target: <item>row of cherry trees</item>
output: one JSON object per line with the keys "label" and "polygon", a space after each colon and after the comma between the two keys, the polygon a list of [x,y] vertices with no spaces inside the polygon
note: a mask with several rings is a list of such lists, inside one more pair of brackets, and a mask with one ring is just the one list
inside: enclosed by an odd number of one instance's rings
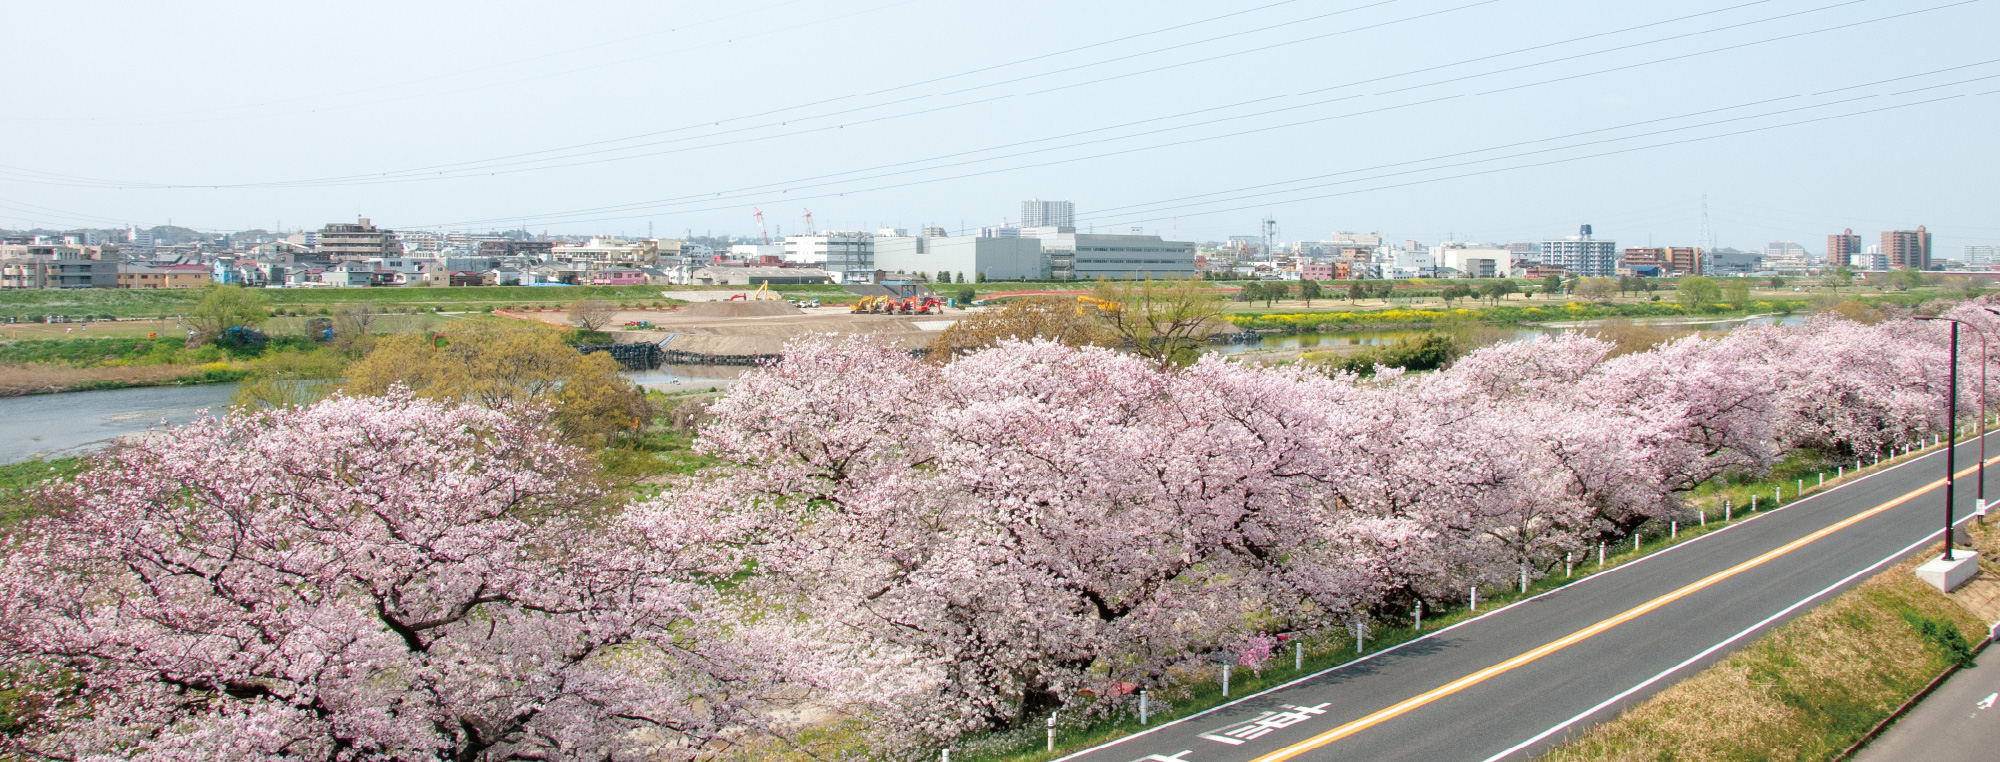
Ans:
{"label": "row of cherry trees", "polygon": [[1900,321],[1874,326],[1820,319],[1802,328],[1755,328],[1614,357],[1609,344],[1576,334],[1482,348],[1441,373],[1357,376],[1205,360],[1173,372],[1110,350],[1015,342],[936,366],[855,338],[795,342],[783,363],[748,374],[715,408],[700,445],[728,465],[631,506],[611,499],[584,454],[552,434],[546,409],[456,407],[392,393],[204,421],[125,447],[43,497],[51,514],[8,536],[0,566],[0,664],[13,725],[4,741],[22,756],[253,759],[648,759],[686,755],[768,721],[786,701],[839,710],[864,722],[882,749],[914,749],[1057,710],[1083,714],[1118,708],[1126,685],[1162,685],[1209,652],[1270,654],[1267,634],[1403,616],[1415,604],[1558,568],[1564,555],[1685,511],[1674,495],[1727,470],[1760,471],[1792,447],[1849,455],[1941,431],[1944,352],[1938,328]]}
{"label": "row of cherry trees", "polygon": [[[1375,618],[1405,618],[1417,603],[1461,600],[1470,585],[1503,584],[1560,570],[1564,558],[1653,522],[1692,518],[1676,495],[1727,471],[1761,472],[1794,447],[1848,457],[1942,431],[1946,356],[1940,328],[1902,320],[1876,326],[1819,318],[1800,328],[1746,328],[1715,339],[1687,337],[1644,352],[1613,357],[1611,344],[1578,334],[1484,347],[1442,372],[1417,375],[1384,370],[1372,379],[1230,363],[1212,356],[1180,371],[1161,372],[1116,351],[1016,343],[932,367],[889,347],[832,338],[794,344],[782,365],[748,376],[716,408],[702,446],[741,468],[728,479],[663,498],[674,509],[739,515],[760,530],[745,548],[760,567],[743,592],[785,614],[834,700],[904,741],[1013,726],[1044,711],[1097,712],[1120,706],[1121,686],[1159,685],[1212,652],[1238,652],[1261,633],[1330,628]],[[1992,331],[1991,317],[1967,307],[1958,314]],[[1967,410],[1980,390],[1967,384]]]}

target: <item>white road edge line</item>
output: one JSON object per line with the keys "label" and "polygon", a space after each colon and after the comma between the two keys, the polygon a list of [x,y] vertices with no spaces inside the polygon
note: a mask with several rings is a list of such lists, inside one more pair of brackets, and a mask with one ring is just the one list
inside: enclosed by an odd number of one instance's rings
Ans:
{"label": "white road edge line", "polygon": [[[1563,722],[1556,725],[1517,745],[1488,758],[1483,762],[1496,762],[1530,747],[1612,706],[1634,694],[1706,658],[1740,640],[1751,635],[1807,605],[1851,583],[1858,578],[1871,574],[1881,567],[1904,558],[1940,537],[1944,533],[1939,530],[1895,553],[1797,602],[1727,639],[1713,645],[1693,656]],[[1954,527],[1972,520],[1977,516],[1967,516],[1955,522]]]}
{"label": "white road edge line", "polygon": [[[1776,508],[1757,512],[1755,516],[1735,522],[1723,528],[1648,554],[1640,558],[1508,605],[1481,616],[1466,620],[1390,647],[1292,680],[1208,709],[1057,758],[1050,762],[1067,762],[1250,701],[1371,659],[1386,655],[1403,648],[1505,612],[1513,608],[1638,565],[1652,559],[1721,534],[1771,514],[1781,512],[1908,466],[1924,462],[1943,453],[1942,449],[1899,464],[1893,465]],[[1958,446],[1979,443],[1977,437],[1957,442]],[[2000,436],[2000,430],[1995,430],[1987,436]]]}

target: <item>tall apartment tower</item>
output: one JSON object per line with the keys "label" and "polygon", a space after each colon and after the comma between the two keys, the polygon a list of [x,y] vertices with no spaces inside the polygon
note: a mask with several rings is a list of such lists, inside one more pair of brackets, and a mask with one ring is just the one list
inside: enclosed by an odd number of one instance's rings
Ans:
{"label": "tall apartment tower", "polygon": [[1861,237],[1853,232],[1850,227],[1839,234],[1832,234],[1827,237],[1826,260],[1826,267],[1848,267],[1860,264],[1859,259],[1864,253],[1861,242]]}
{"label": "tall apartment tower", "polygon": [[1074,204],[1069,201],[1044,201],[1032,199],[1022,202],[1021,228],[1052,227],[1074,229]]}
{"label": "tall apartment tower", "polygon": [[1921,224],[1914,231],[1884,231],[1881,235],[1881,253],[1886,257],[1891,268],[1919,269],[1928,269],[1931,258],[1931,236]]}
{"label": "tall apartment tower", "polygon": [[319,231],[318,252],[333,262],[368,259],[377,257],[398,256],[404,253],[400,239],[392,231],[376,228],[368,218],[359,218],[356,224],[329,223]]}
{"label": "tall apartment tower", "polygon": [[1591,226],[1584,225],[1580,227],[1579,235],[1560,240],[1545,240],[1541,244],[1543,264],[1561,267],[1573,275],[1588,277],[1609,277],[1615,274],[1618,266],[1618,250],[1615,241],[1593,240]]}

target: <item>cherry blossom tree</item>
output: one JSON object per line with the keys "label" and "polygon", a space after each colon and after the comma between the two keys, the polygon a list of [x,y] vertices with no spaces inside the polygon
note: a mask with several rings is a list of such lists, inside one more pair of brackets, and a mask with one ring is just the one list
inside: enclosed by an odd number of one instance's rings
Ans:
{"label": "cherry blossom tree", "polygon": [[1339,479],[1323,437],[1353,380],[1207,360],[1175,373],[1107,349],[1013,342],[935,368],[859,340],[818,339],[789,346],[785,362],[744,377],[703,432],[704,449],[742,465],[715,493],[677,498],[756,507],[769,529],[752,551],[760,574],[749,587],[763,603],[786,607],[823,644],[808,651],[832,662],[878,664],[836,696],[860,715],[898,722],[890,732],[934,739],[1015,723],[1090,693],[1111,709],[1118,684],[1170,682],[1170,666],[1239,644],[1274,612],[1305,625],[1353,612],[1376,599],[1379,576],[1424,535],[1405,519],[1344,510],[1325,485]]}
{"label": "cherry blossom tree", "polygon": [[742,567],[730,547],[731,521],[696,511],[605,511],[585,454],[553,440],[544,411],[447,406],[394,390],[382,398],[334,398],[309,407],[211,420],[160,432],[121,450],[48,496],[58,510],[7,541],[0,571],[0,668],[19,676],[35,721],[6,743],[22,758],[249,759],[656,759],[688,751],[744,717],[762,679],[724,646],[725,608],[714,583]]}

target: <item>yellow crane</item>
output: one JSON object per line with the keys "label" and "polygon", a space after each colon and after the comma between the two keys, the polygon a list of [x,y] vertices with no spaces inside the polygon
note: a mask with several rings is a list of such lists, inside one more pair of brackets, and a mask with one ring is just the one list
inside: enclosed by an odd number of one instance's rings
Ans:
{"label": "yellow crane", "polygon": [[1086,296],[1075,297],[1079,303],[1077,310],[1078,314],[1091,314],[1093,307],[1097,314],[1107,314],[1122,311],[1123,305],[1117,302]]}

